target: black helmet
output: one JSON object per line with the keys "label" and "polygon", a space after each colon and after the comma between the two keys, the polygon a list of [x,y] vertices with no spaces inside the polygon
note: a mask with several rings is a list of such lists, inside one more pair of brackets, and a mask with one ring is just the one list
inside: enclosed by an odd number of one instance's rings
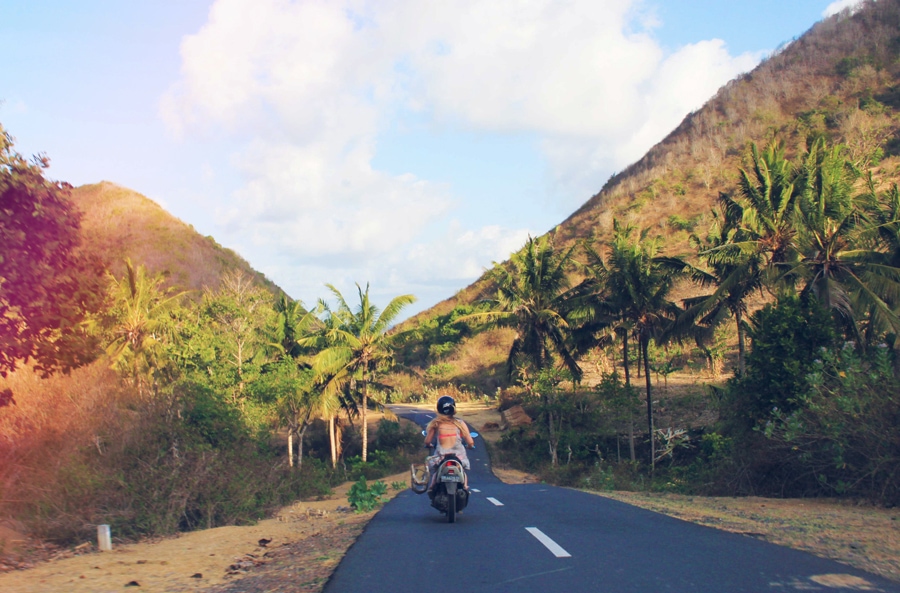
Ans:
{"label": "black helmet", "polygon": [[453,398],[449,396],[443,396],[438,399],[437,405],[437,409],[438,413],[448,416],[453,416],[455,413],[455,402]]}

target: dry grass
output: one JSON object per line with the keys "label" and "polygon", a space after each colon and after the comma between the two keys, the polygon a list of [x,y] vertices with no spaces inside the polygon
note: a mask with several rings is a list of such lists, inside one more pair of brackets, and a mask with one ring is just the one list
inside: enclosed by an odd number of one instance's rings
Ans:
{"label": "dry grass", "polygon": [[[6,593],[93,593],[99,591],[118,590],[131,581],[139,582],[141,591],[164,593],[187,591],[202,591],[256,576],[289,557],[293,576],[297,579],[292,590],[315,592],[320,590],[340,561],[375,512],[356,514],[346,510],[349,482],[338,488],[325,500],[299,502],[283,508],[273,517],[251,526],[232,526],[192,532],[155,541],[115,546],[112,552],[96,552],[40,563],[33,568],[0,575],[0,589]],[[408,479],[407,473],[382,478],[387,484]],[[264,546],[258,545],[262,539],[271,540]],[[389,490],[389,496],[395,496],[398,491]]]}
{"label": "dry grass", "polygon": [[780,545],[809,552],[900,582],[900,510],[879,508],[846,502],[811,499],[773,499],[753,497],[737,498],[705,497],[625,492],[608,492],[600,495],[698,524],[759,538]]}
{"label": "dry grass", "polygon": [[174,217],[151,200],[133,191],[108,182],[86,185],[73,189],[72,200],[84,214],[82,228],[88,250],[105,262],[114,275],[124,275],[124,260],[127,256],[136,264],[142,264],[153,274],[164,274],[172,285],[182,290],[194,290],[198,295],[204,287],[217,289],[225,272],[232,270],[240,270],[275,294],[281,291],[261,274],[252,269],[247,262],[236,253],[219,245],[210,237],[203,237],[191,226]]}

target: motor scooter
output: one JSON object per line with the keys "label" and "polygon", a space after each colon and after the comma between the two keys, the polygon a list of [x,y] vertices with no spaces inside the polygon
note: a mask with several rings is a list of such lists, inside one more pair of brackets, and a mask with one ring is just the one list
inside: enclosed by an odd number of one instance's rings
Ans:
{"label": "motor scooter", "polygon": [[[435,455],[428,456],[424,467],[413,464],[411,468],[411,489],[418,494],[428,493],[432,507],[447,515],[448,523],[454,523],[458,512],[464,510],[468,504],[469,494],[466,472],[460,459],[455,455],[451,453],[439,456]],[[434,443],[424,446],[430,449],[434,449]],[[478,432],[470,433],[473,438],[478,437]]]}

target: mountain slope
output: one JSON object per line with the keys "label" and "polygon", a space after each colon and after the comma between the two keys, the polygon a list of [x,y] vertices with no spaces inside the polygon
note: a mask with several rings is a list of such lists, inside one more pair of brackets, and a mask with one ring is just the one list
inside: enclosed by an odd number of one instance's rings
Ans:
{"label": "mountain slope", "polygon": [[[755,68],[724,85],[702,108],[688,115],[681,124],[637,162],[611,177],[604,187],[550,233],[556,245],[564,248],[578,241],[604,241],[610,237],[614,218],[664,237],[665,255],[693,255],[690,234],[705,235],[720,193],[734,191],[751,142],[761,146],[775,138],[784,143],[788,159],[805,150],[809,137],[824,137],[830,144],[844,143],[852,158],[871,171],[877,184],[884,185],[900,179],[900,0],[869,0],[854,13],[847,11],[820,22]],[[421,369],[426,377],[435,368],[445,369],[441,376],[447,381],[491,392],[495,389],[480,378],[501,372],[500,365],[483,362],[479,368],[468,368],[466,360],[493,361],[508,352],[513,338],[493,330],[479,341],[464,339],[451,350],[443,346],[438,356],[410,357],[405,362]],[[486,274],[450,298],[408,320],[403,326],[424,328],[452,312],[455,307],[493,296],[493,288]],[[700,294],[701,289],[685,280],[674,290],[676,299]],[[410,346],[410,351],[430,352],[426,337],[422,344]],[[735,348],[736,336],[729,335],[726,347]]]}
{"label": "mountain slope", "polygon": [[232,270],[240,270],[275,294],[281,293],[280,289],[233,251],[221,246],[211,237],[205,237],[196,232],[193,227],[174,217],[153,201],[133,191],[108,182],[75,187],[70,198],[83,213],[82,229],[88,251],[98,256],[113,274],[120,276],[124,274],[124,259],[129,258],[136,264],[142,264],[153,274],[162,273],[167,277],[169,284],[183,290],[200,291],[204,288],[217,289],[225,272]]}
{"label": "mountain slope", "polygon": [[[614,217],[666,236],[668,254],[689,253],[689,233],[695,229],[702,234],[719,194],[733,189],[750,143],[764,144],[775,135],[785,142],[789,158],[803,148],[809,135],[822,135],[832,142],[844,142],[854,157],[859,157],[881,145],[886,147],[876,174],[883,180],[895,179],[900,147],[898,116],[900,112],[900,0],[867,1],[854,14],[847,11],[822,21],[752,70],[726,84],[701,109],[688,115],[679,126],[638,161],[610,178],[603,188],[551,232],[558,247],[586,239],[606,239],[610,234]],[[421,320],[450,311],[458,303],[470,303],[491,293],[484,276],[452,297],[413,318]]]}

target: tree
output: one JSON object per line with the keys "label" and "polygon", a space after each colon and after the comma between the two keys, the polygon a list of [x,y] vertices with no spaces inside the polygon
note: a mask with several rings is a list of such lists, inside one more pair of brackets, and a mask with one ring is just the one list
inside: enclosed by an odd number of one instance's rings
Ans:
{"label": "tree", "polygon": [[[838,313],[849,333],[860,345],[864,344],[857,321],[867,314],[875,324],[896,334],[900,332],[900,319],[895,312],[900,300],[900,269],[878,241],[878,230],[867,212],[874,207],[872,194],[855,195],[853,186],[860,174],[843,155],[843,148],[839,146],[828,149],[822,141],[816,141],[803,161],[808,183],[798,203],[797,228],[794,245],[797,256],[783,276],[802,285],[801,296],[814,295],[825,307]],[[889,227],[896,225],[898,221],[882,217],[876,224]]]}
{"label": "tree", "polygon": [[620,323],[625,361],[627,361],[627,339],[630,334],[637,338],[645,376],[648,429],[651,442],[651,465],[655,458],[651,379],[648,348],[651,340],[661,341],[667,330],[671,329],[681,310],[668,298],[675,280],[685,267],[684,262],[677,258],[659,256],[660,239],[649,239],[649,229],[642,230],[636,239],[632,236],[636,228],[630,225],[624,226],[614,219],[612,239],[607,243],[607,259],[594,262],[593,273],[603,291],[604,306],[614,312]]}
{"label": "tree", "polygon": [[714,222],[704,240],[694,235],[692,239],[709,271],[689,266],[688,271],[694,281],[703,286],[713,285],[717,288],[712,294],[684,300],[686,311],[679,323],[681,330],[687,325],[697,322],[702,326],[711,330],[730,315],[735,321],[738,339],[738,374],[742,375],[746,372],[745,319],[748,311],[747,301],[753,292],[762,290],[765,270],[765,258],[757,251],[745,251],[731,248],[741,240],[739,225],[740,221],[728,219],[727,209],[722,217],[717,211],[713,211]]}
{"label": "tree", "polygon": [[23,362],[33,358],[36,370],[46,375],[58,370],[66,371],[86,363],[96,357],[96,344],[82,331],[81,323],[90,313],[99,309],[102,297],[102,265],[80,253],[80,214],[68,199],[69,185],[44,179],[43,172],[50,165],[46,156],[38,156],[30,163],[14,151],[12,139],[0,125],[0,376],[5,376]]}
{"label": "tree", "polygon": [[725,211],[726,218],[738,225],[739,232],[730,244],[746,253],[763,255],[767,265],[778,266],[787,261],[795,231],[794,220],[797,199],[802,190],[805,181],[785,157],[783,143],[773,140],[761,154],[755,143],[750,146],[750,171],[741,168],[737,196],[721,194],[719,200]]}
{"label": "tree", "polygon": [[127,376],[142,396],[147,388],[154,393],[158,387],[159,374],[166,365],[166,346],[173,334],[174,313],[184,293],[173,294],[172,290],[164,288],[164,276],[149,277],[145,268],[140,264],[136,269],[130,260],[126,259],[126,276],[120,280],[108,274],[109,287],[108,291],[109,307],[104,313],[89,322],[89,328],[106,335],[106,350],[113,368]]}
{"label": "tree", "polygon": [[496,297],[488,301],[491,307],[490,311],[474,313],[460,318],[459,321],[480,320],[515,328],[517,332],[507,359],[507,372],[510,377],[523,367],[530,365],[532,373],[537,374],[557,357],[569,371],[576,382],[580,380],[583,372],[575,360],[574,351],[568,341],[570,329],[566,316],[573,306],[575,293],[570,290],[569,273],[573,266],[574,247],[562,252],[555,250],[550,238],[546,236],[541,238],[529,238],[523,249],[513,255],[508,265],[496,265],[490,275],[497,288]]}
{"label": "tree", "polygon": [[229,392],[233,403],[243,409],[245,404],[245,387],[257,377],[263,364],[268,360],[266,329],[274,326],[275,311],[272,305],[272,295],[266,290],[252,283],[249,277],[239,270],[224,275],[220,290],[215,292],[209,291],[205,292],[200,323],[200,332],[205,335],[203,341],[208,359],[200,364],[205,364],[208,378],[217,389]]}
{"label": "tree", "polygon": [[327,347],[316,355],[313,362],[313,368],[323,387],[323,394],[327,397],[336,397],[347,388],[357,391],[361,400],[362,444],[362,460],[366,462],[368,441],[367,420],[368,391],[378,372],[391,364],[393,347],[398,334],[388,333],[392,323],[405,307],[416,301],[414,295],[402,295],[393,298],[382,311],[370,301],[368,283],[364,292],[357,283],[359,306],[353,310],[335,286],[326,285],[338,301],[338,309],[326,311],[329,317],[323,336]]}

